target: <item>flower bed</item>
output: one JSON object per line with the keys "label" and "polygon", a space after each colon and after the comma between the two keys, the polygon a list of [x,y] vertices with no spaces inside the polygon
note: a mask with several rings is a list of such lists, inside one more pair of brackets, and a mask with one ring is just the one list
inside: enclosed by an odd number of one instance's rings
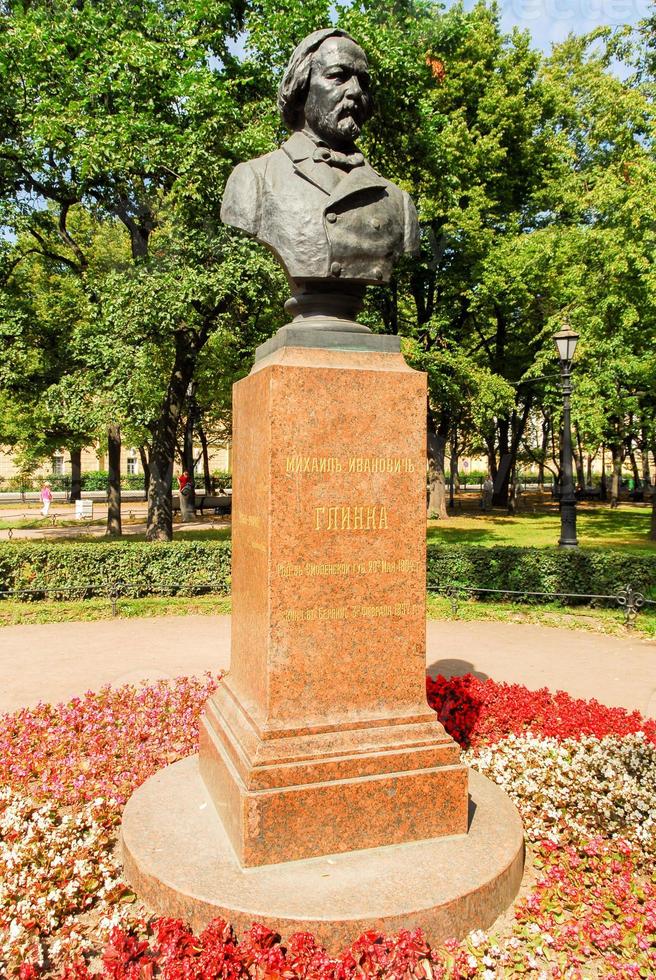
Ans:
{"label": "flower bed", "polygon": [[468,677],[428,682],[429,700],[447,728],[463,747],[466,761],[503,786],[521,810],[528,843],[526,882],[513,910],[500,919],[496,932],[471,934],[466,940],[430,948],[419,932],[403,932],[393,938],[367,933],[337,957],[331,957],[305,932],[281,939],[258,924],[238,939],[228,923],[218,920],[197,937],[178,921],[152,918],[122,879],[115,841],[122,807],[134,789],[158,769],[197,750],[199,713],[219,678],[181,679],[138,688],[105,689],[56,707],[44,705],[0,718],[0,974],[28,980],[41,976],[83,980],[98,976],[109,980],[243,978],[284,980],[355,980],[364,976],[435,980],[460,977],[613,978],[656,976],[656,725],[635,713],[518,686]]}

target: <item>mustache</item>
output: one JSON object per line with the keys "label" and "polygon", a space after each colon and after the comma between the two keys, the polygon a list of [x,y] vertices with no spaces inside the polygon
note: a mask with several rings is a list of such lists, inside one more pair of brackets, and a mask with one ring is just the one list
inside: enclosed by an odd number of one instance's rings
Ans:
{"label": "mustache", "polygon": [[351,117],[357,121],[364,122],[366,118],[368,109],[368,100],[364,97],[358,97],[345,99],[338,105],[334,111],[335,118],[340,119]]}

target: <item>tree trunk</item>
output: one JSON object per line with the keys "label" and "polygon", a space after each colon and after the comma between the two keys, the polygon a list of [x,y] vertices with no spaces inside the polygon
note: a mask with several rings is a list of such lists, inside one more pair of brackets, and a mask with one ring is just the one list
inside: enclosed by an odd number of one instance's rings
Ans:
{"label": "tree trunk", "polygon": [[182,522],[193,522],[196,516],[195,511],[195,490],[190,475],[190,480],[187,485],[191,489],[186,493],[179,493],[180,509],[180,514]]}
{"label": "tree trunk", "polygon": [[560,454],[556,452],[555,427],[552,427],[551,432],[551,450],[556,476],[554,482],[555,485],[561,485],[562,483],[561,463]]}
{"label": "tree trunk", "polygon": [[509,484],[508,502],[507,511],[510,516],[514,516],[518,512],[519,501],[518,482],[515,463],[513,464]]}
{"label": "tree trunk", "polygon": [[492,481],[494,482],[497,472],[496,445],[496,430],[492,428],[492,432],[488,431],[484,436],[487,460],[487,469],[491,476]]}
{"label": "tree trunk", "polygon": [[428,426],[427,451],[428,463],[429,485],[428,515],[444,521],[448,516],[446,502],[445,475],[444,463],[445,459],[446,442],[445,421],[441,420],[439,428],[432,412],[429,407],[427,420]]}
{"label": "tree trunk", "polygon": [[642,482],[646,498],[651,489],[651,476],[649,460],[649,450],[645,431],[644,428],[642,434],[643,438],[643,442],[641,450],[642,474]]}
{"label": "tree trunk", "polygon": [[649,468],[649,449],[643,449],[642,454],[642,484],[645,490],[645,493],[649,493],[649,489],[651,485],[651,471]]}
{"label": "tree trunk", "polygon": [[629,452],[629,456],[633,474],[634,482],[634,487],[637,491],[640,483],[640,472],[638,466],[634,447],[632,443]]}
{"label": "tree trunk", "polygon": [[206,494],[211,495],[213,491],[211,475],[209,465],[209,455],[207,439],[203,428],[199,421],[197,428],[198,433],[201,444],[202,452],[204,475],[204,486]]}
{"label": "tree trunk", "polygon": [[144,478],[144,499],[148,500],[150,477],[149,446],[145,445],[139,446],[139,452]]}
{"label": "tree trunk", "polygon": [[612,460],[611,495],[611,508],[617,508],[619,504],[621,476],[622,461],[621,448],[615,444],[611,446]]}
{"label": "tree trunk", "polygon": [[493,506],[508,506],[510,479],[515,469],[517,456],[520,444],[523,437],[530,411],[532,400],[529,395],[524,405],[520,418],[514,409],[510,425],[506,422],[499,422],[499,443],[501,455],[498,472],[495,478],[494,487]]}
{"label": "tree trunk", "polygon": [[179,493],[180,507],[180,511],[181,521],[185,523],[192,522],[194,521],[196,516],[195,511],[195,492],[190,480],[189,484],[186,485],[192,487],[188,493]]}
{"label": "tree trunk", "polygon": [[576,436],[576,443],[577,449],[574,454],[577,478],[577,483],[581,489],[585,486],[584,456],[578,427],[575,428]]}
{"label": "tree trunk", "polygon": [[121,514],[120,458],[121,452],[121,436],[119,426],[113,424],[108,427],[108,489],[107,498],[108,506],[106,534],[117,537],[122,535]]}
{"label": "tree trunk", "polygon": [[70,501],[73,502],[81,499],[81,449],[78,448],[70,451],[71,461],[71,482]]}
{"label": "tree trunk", "polygon": [[148,514],[147,539],[153,541],[171,541],[173,536],[172,503],[172,490],[173,464],[176,442],[176,434],[188,386],[195,366],[196,352],[189,350],[188,341],[178,333],[176,337],[176,356],[165,400],[159,417],[152,430],[150,462],[151,467],[148,500]]}
{"label": "tree trunk", "polygon": [[544,483],[545,461],[549,442],[550,424],[549,419],[545,418],[542,423],[541,430],[542,430],[541,451],[540,461],[538,465],[538,485],[541,492],[544,492]]}
{"label": "tree trunk", "polygon": [[455,496],[459,489],[459,461],[457,443],[457,428],[454,423],[451,439],[450,466],[449,491],[449,506],[453,513],[455,507]]}
{"label": "tree trunk", "polygon": [[459,470],[459,455],[457,449],[451,459],[451,467],[453,476],[454,490],[456,495],[460,493],[461,485]]}
{"label": "tree trunk", "polygon": [[592,486],[592,456],[588,452],[586,463],[586,486]]}
{"label": "tree trunk", "polygon": [[172,487],[173,469],[172,448],[167,444],[164,421],[162,420],[153,434],[153,440],[150,463],[150,478],[148,496],[147,539],[153,541],[157,540],[166,541],[172,540],[173,533],[172,526]]}
{"label": "tree trunk", "polygon": [[600,489],[600,499],[605,502],[607,498],[607,487],[605,454],[606,452],[606,448],[605,444],[602,444],[601,472]]}
{"label": "tree trunk", "polygon": [[194,402],[193,395],[187,397],[187,416],[184,429],[183,462],[183,469],[189,474],[189,481],[186,487],[186,492],[179,495],[181,518],[183,522],[190,522],[195,520],[195,481],[193,447],[193,434]]}
{"label": "tree trunk", "polygon": [[[651,486],[652,494],[651,522],[650,535],[651,540],[656,541],[656,482]],[[654,455],[656,459],[656,453]]]}
{"label": "tree trunk", "polygon": [[497,473],[494,478],[494,485],[493,506],[507,506],[510,473],[512,468],[512,456],[510,450],[510,421],[506,419],[500,419],[498,425],[499,465]]}

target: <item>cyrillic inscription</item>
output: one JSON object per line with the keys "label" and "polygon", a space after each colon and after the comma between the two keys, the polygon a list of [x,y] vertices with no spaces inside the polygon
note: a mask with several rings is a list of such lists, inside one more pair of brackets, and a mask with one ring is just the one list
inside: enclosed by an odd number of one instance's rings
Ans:
{"label": "cyrillic inscription", "polygon": [[367,561],[311,562],[279,562],[276,567],[276,571],[279,576],[287,578],[306,577],[337,577],[350,576],[409,573],[419,573],[422,567],[419,561],[407,559],[386,560],[380,559]]}
{"label": "cyrillic inscription", "polygon": [[372,473],[403,474],[414,473],[416,469],[414,459],[407,457],[366,456],[328,457],[294,454],[286,457],[285,466],[285,473],[290,474],[302,473],[315,474],[340,473],[344,472],[355,473]]}
{"label": "cyrillic inscription", "polygon": [[388,518],[386,505],[365,505],[359,506],[339,505],[328,507],[315,507],[315,518],[314,527],[316,531],[336,531],[340,530],[355,531],[376,531],[388,528]]}
{"label": "cyrillic inscription", "polygon": [[377,604],[365,604],[348,607],[344,606],[334,607],[315,607],[300,609],[285,609],[282,614],[284,620],[288,622],[337,621],[343,620],[383,618],[396,618],[421,615],[425,615],[425,608],[420,603],[404,602]]}
{"label": "cyrillic inscription", "polygon": [[348,472],[365,473],[389,473],[393,474],[410,473],[416,472],[414,462],[411,458],[395,457],[348,457]]}
{"label": "cyrillic inscription", "polygon": [[333,457],[316,457],[295,455],[286,457],[286,473],[337,473],[342,472],[342,464],[339,458]]}
{"label": "cyrillic inscription", "polygon": [[259,516],[246,514],[239,512],[237,518],[239,523],[243,525],[248,526],[256,527],[260,526],[260,520]]}

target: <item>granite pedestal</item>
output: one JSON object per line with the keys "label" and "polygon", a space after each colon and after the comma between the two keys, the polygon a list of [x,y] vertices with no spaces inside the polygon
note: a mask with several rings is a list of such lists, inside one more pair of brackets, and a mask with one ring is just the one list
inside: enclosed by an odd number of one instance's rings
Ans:
{"label": "granite pedestal", "polygon": [[[523,870],[523,831],[517,811],[504,791],[474,771],[470,773],[470,822],[467,834],[349,852],[245,869],[241,867],[198,770],[197,756],[162,769],[135,792],[125,811],[122,831],[125,871],[139,897],[160,913],[181,918],[199,931],[214,918],[222,915],[240,934],[257,921],[287,937],[297,931],[310,931],[333,953],[339,952],[370,928],[391,935],[401,929],[421,928],[432,943],[492,925],[499,913],[511,903],[519,887]],[[351,828],[358,830],[359,814],[351,812]]]}
{"label": "granite pedestal", "polygon": [[[305,926],[336,942],[372,921],[425,925],[430,935],[460,934],[493,920],[512,897],[521,877],[522,841],[517,814],[502,793],[478,778],[478,799],[468,794],[468,775],[456,745],[427,706],[425,686],[425,463],[426,377],[408,367],[394,342],[363,332],[324,328],[323,346],[316,346],[316,333],[302,323],[262,349],[250,375],[235,386],[233,422],[233,610],[231,670],[207,705],[201,724],[199,769],[171,767],[135,795],[125,811],[123,841],[127,872],[140,894],[167,915],[175,908],[199,922],[213,913],[278,921],[284,929]],[[372,867],[394,849],[407,880],[402,899],[376,914],[345,900],[308,906],[308,915],[284,912],[295,888],[294,865],[344,853],[339,867]],[[202,840],[191,831],[187,802],[202,797],[206,814]],[[424,861],[431,860],[430,885],[420,910],[412,883],[427,872]],[[202,888],[194,887],[194,875],[216,848],[216,862]],[[254,886],[252,910],[245,911],[237,900],[239,880]],[[267,912],[268,887],[278,878],[282,898],[275,916]],[[157,789],[180,802],[157,812]],[[481,861],[481,847],[489,831],[488,860]],[[154,851],[148,823],[163,842]],[[499,820],[514,812],[506,834]],[[466,884],[460,880],[462,860],[468,863]]]}
{"label": "granite pedestal", "polygon": [[250,866],[467,832],[467,770],[459,761],[459,750],[427,705],[425,687],[425,376],[408,368],[400,353],[282,347],[257,362],[253,372],[235,386],[233,421],[233,635],[230,673],[211,700],[201,726],[200,769],[241,865]]}

